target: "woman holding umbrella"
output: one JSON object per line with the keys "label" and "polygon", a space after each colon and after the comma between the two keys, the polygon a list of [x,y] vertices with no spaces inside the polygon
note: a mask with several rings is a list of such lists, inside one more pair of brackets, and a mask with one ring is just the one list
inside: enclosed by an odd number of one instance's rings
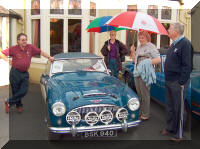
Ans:
{"label": "woman holding umbrella", "polygon": [[[160,55],[155,45],[150,42],[151,40],[151,38],[148,32],[146,31],[141,31],[138,33],[138,37],[140,44],[136,51],[134,45],[131,48],[131,59],[132,57],[134,64],[135,62],[134,73],[134,79],[137,93],[140,99],[141,104],[140,115],[141,120],[148,120],[150,115],[150,84],[153,83],[154,83],[155,76],[155,72],[152,66],[153,65],[159,64],[161,62]],[[153,75],[152,79],[146,79],[147,77],[151,77]],[[145,64],[146,66],[148,68],[145,68]],[[147,81],[151,80],[150,81],[150,82]],[[148,75],[146,76],[143,75]]]}

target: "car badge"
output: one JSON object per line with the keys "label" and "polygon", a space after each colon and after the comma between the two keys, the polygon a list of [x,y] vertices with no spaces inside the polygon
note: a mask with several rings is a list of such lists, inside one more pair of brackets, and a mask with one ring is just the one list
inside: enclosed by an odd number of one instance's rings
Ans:
{"label": "car badge", "polygon": [[103,100],[90,100],[91,102],[95,103],[99,103]]}

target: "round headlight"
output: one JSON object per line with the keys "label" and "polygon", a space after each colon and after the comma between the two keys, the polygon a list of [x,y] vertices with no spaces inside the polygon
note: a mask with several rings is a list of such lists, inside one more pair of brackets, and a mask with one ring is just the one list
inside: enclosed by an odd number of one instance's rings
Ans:
{"label": "round headlight", "polygon": [[113,115],[111,111],[108,110],[104,110],[100,113],[99,117],[102,123],[106,124],[106,125],[110,123],[110,121],[111,123],[113,119]]}
{"label": "round headlight", "polygon": [[69,112],[66,116],[66,120],[68,124],[72,125],[76,124],[75,125],[79,123],[81,119],[81,115],[76,111],[73,111]]}
{"label": "round headlight", "polygon": [[121,108],[117,110],[119,111],[116,112],[116,118],[121,122],[122,122],[128,118],[128,112],[125,108]]}
{"label": "round headlight", "polygon": [[138,99],[136,98],[131,98],[128,102],[128,107],[131,111],[135,111],[139,109],[140,105],[140,103]]}
{"label": "round headlight", "polygon": [[64,115],[66,111],[66,107],[65,107],[64,103],[60,102],[57,102],[53,104],[52,107],[52,111],[55,116],[60,116]]}

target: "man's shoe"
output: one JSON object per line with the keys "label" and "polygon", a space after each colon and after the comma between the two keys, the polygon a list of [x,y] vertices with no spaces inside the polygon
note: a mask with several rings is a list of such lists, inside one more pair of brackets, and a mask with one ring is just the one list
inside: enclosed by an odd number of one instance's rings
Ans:
{"label": "man's shoe", "polygon": [[21,107],[17,107],[17,109],[18,113],[22,113],[23,112],[23,108]]}
{"label": "man's shoe", "polygon": [[182,139],[180,138],[178,138],[172,137],[171,140],[172,141],[176,143],[180,143]]}
{"label": "man's shoe", "polygon": [[173,134],[166,129],[164,129],[161,131],[161,135],[166,136],[171,136]]}
{"label": "man's shoe", "polygon": [[9,113],[10,109],[10,107],[7,99],[5,102],[5,112],[8,113]]}

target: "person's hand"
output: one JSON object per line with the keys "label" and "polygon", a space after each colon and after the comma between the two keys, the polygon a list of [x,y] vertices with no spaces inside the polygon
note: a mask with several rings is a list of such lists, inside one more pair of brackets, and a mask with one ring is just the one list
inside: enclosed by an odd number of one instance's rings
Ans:
{"label": "person's hand", "polygon": [[131,46],[131,52],[135,53],[136,50],[134,44]]}
{"label": "person's hand", "polygon": [[107,49],[108,47],[108,51],[110,51],[110,45],[108,45]]}
{"label": "person's hand", "polygon": [[51,56],[47,59],[50,60],[52,63],[54,61],[54,57],[51,57]]}
{"label": "person's hand", "polygon": [[135,56],[136,51],[135,48],[134,44],[133,44],[130,49],[131,51],[130,58],[132,58],[132,60]]}

